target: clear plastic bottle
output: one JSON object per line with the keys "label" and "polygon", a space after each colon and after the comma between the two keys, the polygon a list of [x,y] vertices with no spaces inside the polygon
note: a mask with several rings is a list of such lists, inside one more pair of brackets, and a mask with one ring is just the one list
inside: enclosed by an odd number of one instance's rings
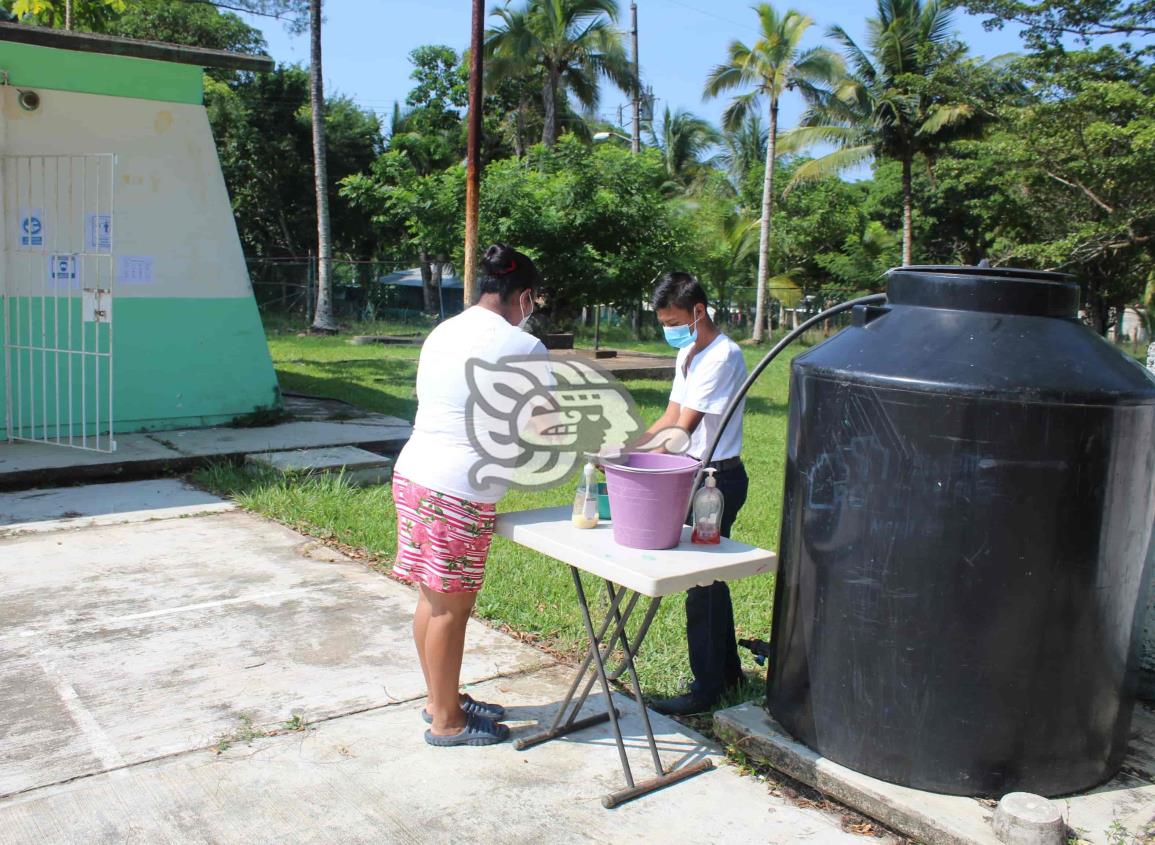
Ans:
{"label": "clear plastic bottle", "polygon": [[715,468],[706,468],[707,477],[704,486],[695,493],[692,504],[692,529],[691,542],[698,544],[718,544],[721,538],[720,526],[724,505],[724,497],[717,488],[714,476]]}
{"label": "clear plastic bottle", "polygon": [[599,521],[598,504],[598,486],[596,474],[597,470],[593,461],[589,461],[585,466],[575,494],[572,515],[572,522],[575,527],[582,529],[588,529],[596,527]]}

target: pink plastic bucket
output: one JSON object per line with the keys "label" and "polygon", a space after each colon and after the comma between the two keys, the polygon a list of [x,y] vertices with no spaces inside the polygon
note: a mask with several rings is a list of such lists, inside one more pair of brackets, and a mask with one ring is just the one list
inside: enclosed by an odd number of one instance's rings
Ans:
{"label": "pink plastic bucket", "polygon": [[687,513],[695,475],[700,466],[700,461],[685,456],[644,453],[630,453],[624,463],[604,463],[612,518],[611,523],[615,541],[622,546],[651,550],[672,548],[678,544]]}

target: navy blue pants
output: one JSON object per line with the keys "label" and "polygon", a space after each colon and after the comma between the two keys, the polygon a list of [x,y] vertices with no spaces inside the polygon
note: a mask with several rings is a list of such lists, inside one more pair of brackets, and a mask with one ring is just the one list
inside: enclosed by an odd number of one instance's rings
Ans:
{"label": "navy blue pants", "polygon": [[[729,687],[740,681],[742,677],[737,648],[734,619],[730,593],[726,583],[716,580],[712,585],[691,588],[687,593],[686,602],[687,637],[690,664],[694,679],[690,687],[692,694],[713,702]],[[724,508],[720,534],[728,538],[736,517],[747,498],[749,480],[744,466],[715,472],[716,484],[724,498]]]}

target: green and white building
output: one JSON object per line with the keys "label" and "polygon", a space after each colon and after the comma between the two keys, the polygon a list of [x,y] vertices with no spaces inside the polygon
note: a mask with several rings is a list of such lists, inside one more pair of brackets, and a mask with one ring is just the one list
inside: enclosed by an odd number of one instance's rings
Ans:
{"label": "green and white building", "polygon": [[279,408],[281,400],[202,98],[204,66],[256,71],[271,69],[271,59],[0,23],[0,185],[3,189],[0,280],[3,309],[0,414],[8,441],[32,440],[107,451],[114,448],[116,433],[218,425],[252,413]]}

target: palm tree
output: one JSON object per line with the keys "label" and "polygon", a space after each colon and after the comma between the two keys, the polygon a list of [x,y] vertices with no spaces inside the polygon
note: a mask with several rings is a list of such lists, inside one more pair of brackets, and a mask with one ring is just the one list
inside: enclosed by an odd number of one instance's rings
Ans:
{"label": "palm tree", "polygon": [[759,221],[735,205],[730,207],[720,221],[717,237],[716,264],[711,268],[715,271],[713,280],[718,296],[717,304],[719,311],[716,319],[723,323],[728,316],[728,307],[731,297],[730,287],[734,281],[748,279],[751,268],[750,260],[756,251],[757,241],[754,234]]}
{"label": "palm tree", "polygon": [[750,110],[740,126],[733,130],[723,132],[720,152],[714,159],[715,163],[727,172],[734,187],[740,190],[743,180],[754,168],[765,163],[768,140],[768,133],[759,113]]}
{"label": "palm tree", "polygon": [[[833,143],[837,150],[799,167],[788,189],[799,182],[831,175],[878,157],[897,159],[902,165],[903,217],[902,261],[907,265],[912,263],[913,222],[912,169],[915,158],[921,154],[931,161],[936,150],[953,140],[977,132],[990,116],[981,106],[983,92],[973,89],[984,74],[960,74],[967,48],[951,38],[951,9],[937,0],[878,0],[877,17],[867,20],[868,50],[864,50],[838,25],[828,32],[844,49],[851,72],[830,91],[817,91],[799,129],[793,130],[788,140],[793,149],[820,142]],[[966,91],[957,81],[962,75],[969,76],[972,90]]]}
{"label": "palm tree", "polygon": [[525,0],[521,8],[500,7],[491,13],[502,21],[497,27],[487,32],[485,46],[491,74],[496,78],[535,78],[541,85],[544,122],[542,142],[552,148],[560,133],[561,113],[566,109],[561,101],[570,94],[586,112],[596,111],[600,97],[599,82],[604,77],[626,92],[633,91],[637,83],[622,41],[622,33],[613,26],[619,14],[617,0]]}
{"label": "palm tree", "polygon": [[766,289],[770,271],[769,262],[774,171],[780,98],[788,91],[797,89],[807,94],[819,84],[831,82],[842,73],[841,63],[837,55],[824,48],[800,49],[801,38],[813,23],[811,18],[793,9],[781,14],[767,3],[754,7],[760,22],[761,36],[751,47],[737,40],[730,45],[728,61],[716,67],[708,76],[704,96],[711,98],[736,89],[752,89],[734,97],[723,116],[724,129],[736,131],[749,113],[763,97],[769,105],[769,123],[762,202],[754,340],[761,343],[765,319]]}
{"label": "palm tree", "polygon": [[328,193],[327,156],[324,117],[324,105],[321,42],[321,0],[309,0],[311,47],[310,78],[311,112],[318,232],[318,288],[315,314],[312,328],[317,331],[331,333],[337,329],[332,310],[331,249],[331,235]]}
{"label": "palm tree", "polygon": [[668,177],[680,188],[686,188],[701,172],[703,155],[721,141],[721,136],[709,122],[681,109],[673,112],[666,106],[662,120],[658,125],[651,127],[651,137],[654,145],[662,152]]}

